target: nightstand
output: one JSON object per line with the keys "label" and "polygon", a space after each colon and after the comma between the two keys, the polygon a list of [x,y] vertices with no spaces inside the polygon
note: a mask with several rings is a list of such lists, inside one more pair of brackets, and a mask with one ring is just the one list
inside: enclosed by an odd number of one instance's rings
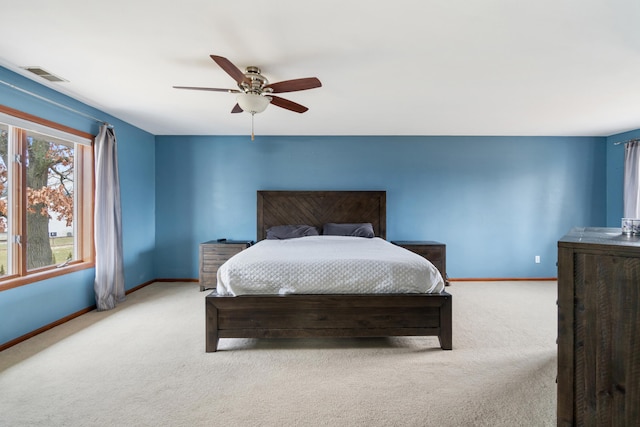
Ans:
{"label": "nightstand", "polygon": [[391,241],[391,243],[395,244],[422,256],[433,264],[439,270],[444,281],[448,287],[449,283],[446,272],[446,245],[442,243],[434,241]]}
{"label": "nightstand", "polygon": [[200,268],[199,275],[200,291],[207,289],[215,289],[217,285],[217,271],[219,267],[231,257],[252,245],[253,241],[222,241],[212,240],[200,244],[199,255],[199,264]]}

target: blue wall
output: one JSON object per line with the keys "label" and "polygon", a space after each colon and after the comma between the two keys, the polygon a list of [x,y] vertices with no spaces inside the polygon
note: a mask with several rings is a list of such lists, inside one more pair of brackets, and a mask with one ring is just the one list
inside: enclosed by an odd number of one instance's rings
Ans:
{"label": "blue wall", "polygon": [[[1,80],[113,124],[115,128],[118,144],[123,216],[123,241],[125,272],[125,285],[127,289],[156,278],[153,268],[153,253],[155,245],[155,157],[154,136],[106,114],[0,67]],[[89,269],[0,292],[0,345],[95,304],[93,291],[94,269]],[[13,108],[95,135],[98,130],[98,122],[65,110],[18,91],[4,84],[0,84],[0,104]]]}
{"label": "blue wall", "polygon": [[[447,244],[447,271],[452,278],[556,277],[557,240],[573,226],[604,226],[606,221],[606,138],[538,137],[259,137],[252,143],[248,137],[209,137],[157,136],[156,141],[156,271],[160,277],[198,277],[198,243],[215,238],[256,239],[256,191],[290,189],[387,190],[387,239],[442,241]],[[541,255],[541,264],[534,264],[535,255]]]}

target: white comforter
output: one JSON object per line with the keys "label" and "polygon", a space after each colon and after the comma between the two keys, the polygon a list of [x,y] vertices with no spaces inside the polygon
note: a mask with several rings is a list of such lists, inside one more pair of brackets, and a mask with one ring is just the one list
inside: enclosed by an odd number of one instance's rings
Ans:
{"label": "white comforter", "polygon": [[379,238],[370,238],[335,236],[309,236],[284,240],[263,240],[235,255],[219,268],[217,274],[217,293],[223,295],[266,294],[355,294],[378,293],[440,293],[444,288],[444,281],[436,267],[421,256]]}

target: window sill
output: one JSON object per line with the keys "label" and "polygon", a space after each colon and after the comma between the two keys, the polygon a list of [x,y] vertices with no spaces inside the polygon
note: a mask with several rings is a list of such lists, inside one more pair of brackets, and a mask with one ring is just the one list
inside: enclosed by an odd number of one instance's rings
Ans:
{"label": "window sill", "polygon": [[81,262],[73,263],[63,267],[52,267],[38,271],[32,272],[26,276],[20,277],[10,277],[0,280],[0,292],[32,283],[68,274],[70,273],[95,267],[95,263],[92,261],[90,262]]}

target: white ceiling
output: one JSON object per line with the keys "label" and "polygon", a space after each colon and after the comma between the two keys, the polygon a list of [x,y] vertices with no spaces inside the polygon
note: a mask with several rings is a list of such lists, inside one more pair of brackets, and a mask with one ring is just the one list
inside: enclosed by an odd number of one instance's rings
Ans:
{"label": "white ceiling", "polygon": [[[343,0],[302,1],[298,0],[178,0],[89,0],[0,0],[2,21],[0,25],[0,64],[156,135],[241,135],[251,133],[250,114],[230,114],[235,102],[235,94],[175,90],[172,85],[236,88],[235,82],[209,58],[210,53],[226,57],[242,70],[249,65],[259,66],[271,82],[311,76],[319,77],[324,87],[280,95],[310,108],[303,115],[272,106],[254,118],[256,134],[271,135],[545,135],[606,136],[640,127],[640,0],[397,0],[393,1]],[[52,84],[25,72],[19,67],[36,65],[70,81]]]}

